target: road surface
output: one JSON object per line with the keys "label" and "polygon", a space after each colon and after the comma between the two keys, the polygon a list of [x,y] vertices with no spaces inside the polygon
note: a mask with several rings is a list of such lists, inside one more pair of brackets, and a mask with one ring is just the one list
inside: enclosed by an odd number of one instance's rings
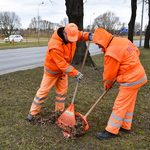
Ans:
{"label": "road surface", "polygon": [[[43,47],[39,47],[27,48],[11,49],[5,50],[0,50],[0,75],[4,74],[21,70],[25,70],[34,68],[38,67],[43,66],[44,59],[47,48],[47,46]],[[100,54],[101,52],[101,51],[98,47],[98,46],[92,43],[91,42],[89,50],[92,56],[93,55]],[[138,47],[139,45],[139,41],[134,41],[134,42]],[[145,41],[142,41],[142,46],[144,42]]]}
{"label": "road surface", "polygon": [[[46,52],[47,48],[46,46],[44,47],[40,47],[26,48],[12,49],[4,50],[0,50],[0,75],[4,74],[21,70],[25,70],[34,68],[38,67],[43,66],[44,59]],[[90,52],[92,56],[93,55],[101,53],[101,52],[97,45],[93,44],[91,44],[89,50],[90,48]]]}

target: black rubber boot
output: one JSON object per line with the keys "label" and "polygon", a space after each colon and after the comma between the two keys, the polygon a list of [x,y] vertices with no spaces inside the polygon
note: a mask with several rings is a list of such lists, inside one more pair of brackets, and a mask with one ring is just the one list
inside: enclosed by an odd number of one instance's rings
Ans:
{"label": "black rubber boot", "polygon": [[34,115],[33,117],[30,113],[29,115],[28,113],[27,120],[30,122],[34,121]]}
{"label": "black rubber boot", "polygon": [[116,135],[111,133],[105,130],[101,132],[99,132],[96,134],[96,138],[98,138],[100,140],[114,138],[118,136]]}
{"label": "black rubber boot", "polygon": [[119,132],[120,131],[128,134],[131,134],[131,130],[123,129],[125,128],[120,128]]}

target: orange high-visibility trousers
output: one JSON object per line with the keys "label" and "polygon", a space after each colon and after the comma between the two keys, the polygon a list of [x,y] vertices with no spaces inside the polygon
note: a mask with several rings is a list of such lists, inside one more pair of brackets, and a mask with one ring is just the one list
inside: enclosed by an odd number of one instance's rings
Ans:
{"label": "orange high-visibility trousers", "polygon": [[130,130],[131,128],[133,115],[136,99],[139,88],[128,88],[120,86],[119,91],[119,92],[114,103],[113,109],[108,122],[106,127],[105,130],[114,134],[118,134],[120,127],[124,128],[125,129]]}
{"label": "orange high-visibility trousers", "polygon": [[35,96],[30,109],[30,113],[31,115],[35,115],[39,113],[41,110],[41,108],[45,101],[51,89],[51,88],[55,86],[56,95],[55,100],[55,111],[60,111],[58,110],[63,111],[64,109],[64,104],[67,92],[68,86],[68,75],[64,75],[64,74],[62,75],[50,76],[45,73],[44,73],[42,81],[40,87],[37,92]]}

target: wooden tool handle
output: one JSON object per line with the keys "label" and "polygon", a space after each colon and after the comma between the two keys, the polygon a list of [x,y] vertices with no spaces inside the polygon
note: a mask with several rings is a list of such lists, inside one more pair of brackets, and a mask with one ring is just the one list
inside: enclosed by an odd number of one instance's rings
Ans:
{"label": "wooden tool handle", "polygon": [[[89,40],[88,45],[86,49],[85,55],[83,61],[81,68],[80,72],[81,71],[82,72],[84,67],[87,56],[90,44],[90,42]],[[77,91],[79,83],[80,82],[77,82],[73,96],[72,101],[72,103],[74,103]]]}

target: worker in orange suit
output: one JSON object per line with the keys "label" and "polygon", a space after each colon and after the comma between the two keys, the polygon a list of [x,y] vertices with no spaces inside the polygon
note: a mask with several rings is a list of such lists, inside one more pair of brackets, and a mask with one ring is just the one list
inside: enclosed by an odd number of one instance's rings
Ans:
{"label": "worker in orange suit", "polygon": [[83,74],[77,70],[71,65],[70,64],[74,56],[76,47],[76,42],[84,40],[85,41],[91,40],[92,36],[92,34],[88,32],[79,31],[77,26],[73,23],[69,23],[64,27],[59,28],[57,31],[55,31],[50,40],[48,44],[48,48],[45,59],[44,66],[44,73],[42,81],[40,87],[37,92],[32,103],[27,119],[30,121],[34,120],[36,115],[40,113],[42,105],[43,105],[52,87],[55,87],[56,91],[55,104],[55,111],[63,111],[65,107],[65,102],[68,86],[68,76],[76,77],[78,82],[83,78]]}
{"label": "worker in orange suit", "polygon": [[127,133],[129,133],[131,129],[134,109],[137,95],[139,88],[144,85],[147,81],[147,77],[144,70],[139,58],[140,53],[138,48],[131,42],[128,39],[120,37],[116,37],[102,28],[97,28],[94,33],[93,38],[94,43],[95,43],[101,48],[104,53],[104,68],[103,77],[104,87],[106,90],[110,89],[115,81],[119,83],[119,92],[115,100],[111,115],[110,116],[109,120],[105,129],[105,130],[96,134],[96,137],[101,140],[103,139],[107,139],[116,137],[119,132],[119,131],[123,131]]}

